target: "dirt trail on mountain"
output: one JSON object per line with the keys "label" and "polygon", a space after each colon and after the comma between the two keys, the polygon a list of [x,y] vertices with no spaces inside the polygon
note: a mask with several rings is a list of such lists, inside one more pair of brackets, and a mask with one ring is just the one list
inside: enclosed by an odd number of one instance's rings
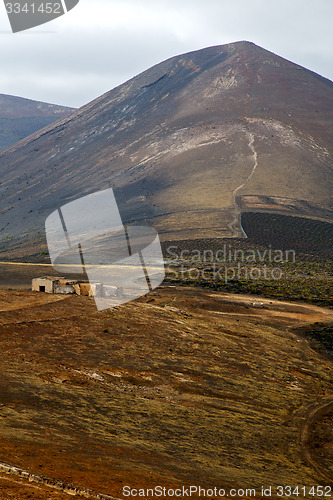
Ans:
{"label": "dirt trail on mountain", "polygon": [[317,453],[316,444],[311,441],[311,432],[313,428],[317,423],[321,423],[323,416],[328,414],[333,415],[333,396],[332,398],[326,399],[322,402],[316,405],[311,405],[304,416],[304,422],[301,429],[300,435],[302,451],[304,458],[308,463],[317,473],[324,480],[333,486],[333,472],[326,469],[317,457]]}
{"label": "dirt trail on mountain", "polygon": [[233,221],[229,225],[229,227],[233,233],[233,237],[247,237],[247,236],[243,229],[241,225],[240,217],[241,213],[238,203],[237,197],[239,192],[250,180],[253,176],[255,172],[258,165],[258,155],[256,150],[254,146],[254,135],[249,133],[249,141],[248,145],[252,152],[254,164],[250,174],[244,182],[234,190],[232,194],[233,198],[234,212],[234,217]]}

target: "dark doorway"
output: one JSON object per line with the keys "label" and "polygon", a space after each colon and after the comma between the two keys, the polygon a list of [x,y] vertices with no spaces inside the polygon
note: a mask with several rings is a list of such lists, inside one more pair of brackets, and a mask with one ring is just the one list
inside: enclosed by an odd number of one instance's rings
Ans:
{"label": "dark doorway", "polygon": [[40,286],[39,289],[40,292],[45,292],[45,286]]}

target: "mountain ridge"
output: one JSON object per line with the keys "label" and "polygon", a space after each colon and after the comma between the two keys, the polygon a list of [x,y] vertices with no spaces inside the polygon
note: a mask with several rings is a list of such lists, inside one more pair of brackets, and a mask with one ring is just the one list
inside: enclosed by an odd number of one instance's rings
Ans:
{"label": "mountain ridge", "polygon": [[17,142],[44,127],[52,123],[60,117],[64,116],[72,112],[74,108],[52,104],[16,96],[3,94],[0,94],[0,151],[9,148]]}
{"label": "mountain ridge", "polygon": [[[45,219],[54,209],[78,197],[109,187],[114,189],[124,223],[148,223],[154,225],[164,239],[184,239],[198,237],[243,237],[240,227],[240,213],[251,210],[272,211],[305,217],[313,216],[332,221],[333,90],[331,81],[248,42],[237,42],[232,44],[210,47],[171,58],[147,70],[77,110],[16,144],[0,155],[0,168],[5,174],[0,192],[1,202],[7,205],[0,226],[0,234],[19,240],[12,225],[18,213],[32,214],[30,223],[21,217],[21,230],[36,228],[41,235]],[[20,201],[13,188],[13,177],[21,187]],[[263,201],[265,197],[275,201],[270,209]],[[256,171],[251,175],[256,155],[257,160]]]}

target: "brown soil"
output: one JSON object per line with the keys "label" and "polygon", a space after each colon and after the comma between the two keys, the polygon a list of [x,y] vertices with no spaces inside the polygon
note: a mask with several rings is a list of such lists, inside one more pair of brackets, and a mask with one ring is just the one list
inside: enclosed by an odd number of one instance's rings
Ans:
{"label": "brown soil", "polygon": [[[231,295],[194,288],[162,287],[142,298],[123,306],[98,313],[92,298],[41,294],[22,290],[0,290],[0,341],[1,361],[0,384],[0,463],[12,465],[44,478],[122,499],[122,487],[127,484],[137,488],[196,484],[205,487],[259,488],[263,485],[304,485],[325,484],[333,480],[329,457],[332,453],[331,414],[333,367],[329,360],[313,350],[306,339],[293,332],[290,327],[316,322],[333,323],[333,310],[313,306],[238,295]],[[0,475],[1,500],[34,498],[44,500],[69,498],[68,494],[41,482],[31,481],[3,471]],[[315,412],[324,405],[327,412]]]}

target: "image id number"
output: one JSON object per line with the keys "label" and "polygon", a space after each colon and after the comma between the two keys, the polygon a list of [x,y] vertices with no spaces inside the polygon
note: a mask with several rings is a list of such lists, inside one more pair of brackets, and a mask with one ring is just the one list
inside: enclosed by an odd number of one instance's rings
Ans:
{"label": "image id number", "polygon": [[33,3],[29,4],[27,3],[23,4],[17,2],[13,3],[6,3],[5,6],[8,14],[13,14],[11,13],[18,14],[22,13],[29,14],[33,14],[37,13],[42,14],[62,14],[61,3],[46,2],[44,3]]}
{"label": "image id number", "polygon": [[281,497],[286,496],[286,497],[293,496],[297,496],[304,497],[308,496],[319,497],[332,497],[332,486],[314,486],[310,487],[302,486],[298,486],[294,487],[290,486],[277,486],[276,491],[277,496]]}

